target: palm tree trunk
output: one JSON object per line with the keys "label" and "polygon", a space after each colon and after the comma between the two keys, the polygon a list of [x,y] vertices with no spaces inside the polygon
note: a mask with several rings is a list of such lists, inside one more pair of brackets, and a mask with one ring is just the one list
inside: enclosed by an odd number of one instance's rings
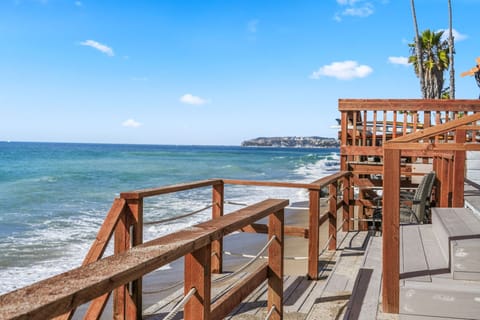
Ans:
{"label": "palm tree trunk", "polygon": [[419,33],[415,9],[414,0],[411,0],[411,6],[415,32],[415,39],[416,49],[417,61],[418,73],[422,95],[422,98],[426,98],[427,94],[426,93],[425,84],[424,73],[423,58],[421,44],[419,38]]}
{"label": "palm tree trunk", "polygon": [[448,0],[449,16],[449,46],[450,78],[450,99],[455,99],[455,80],[454,61],[454,43],[452,21],[452,11],[451,0]]}

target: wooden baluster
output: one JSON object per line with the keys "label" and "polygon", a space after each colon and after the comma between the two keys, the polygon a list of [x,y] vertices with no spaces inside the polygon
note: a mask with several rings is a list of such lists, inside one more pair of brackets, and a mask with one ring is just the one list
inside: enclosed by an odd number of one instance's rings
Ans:
{"label": "wooden baluster", "polygon": [[268,251],[268,265],[269,269],[268,276],[268,303],[267,310],[271,310],[273,306],[275,309],[270,318],[277,320],[283,319],[283,286],[284,264],[284,211],[283,209],[269,215],[269,220],[268,235],[269,239],[275,236],[275,240],[270,245]]}
{"label": "wooden baluster", "polygon": [[[133,227],[132,230],[132,246],[134,247],[143,244],[143,199],[141,198],[139,199],[133,199],[127,201],[127,206],[131,214]],[[129,304],[127,308],[127,314],[136,314],[137,319],[141,319],[142,315],[142,278],[137,279],[132,282],[131,291],[132,301],[134,306]]]}
{"label": "wooden baluster", "polygon": [[377,124],[377,112],[375,109],[373,112],[373,124],[372,135],[373,133],[372,142],[372,146],[376,147],[376,142]]}
{"label": "wooden baluster", "polygon": [[184,279],[184,295],[188,294],[192,288],[196,288],[196,292],[186,304],[184,308],[184,320],[205,320],[210,319],[211,295],[211,244],[209,244],[185,256]]}
{"label": "wooden baluster", "polygon": [[402,136],[407,134],[407,126],[408,116],[408,112],[406,111],[404,111],[403,116],[403,123],[402,132]]}
{"label": "wooden baluster", "polygon": [[[221,183],[217,184],[212,187],[212,220],[223,216],[224,212],[224,185],[223,180]],[[212,264],[211,262],[212,273],[223,273],[223,238],[212,241]]]}
{"label": "wooden baluster", "polygon": [[[463,199],[464,191],[464,181],[465,169],[466,151],[455,151],[453,161],[454,161],[453,176],[452,204],[452,207],[458,207],[462,208],[464,205],[464,197]],[[459,128],[455,134],[455,143],[465,143],[466,137],[466,131]]]}
{"label": "wooden baluster", "polygon": [[382,225],[383,233],[382,239],[383,243],[382,253],[383,261],[382,288],[383,308],[383,312],[388,313],[399,313],[399,270],[400,263],[399,256],[399,219],[400,211],[399,207],[400,193],[400,150],[396,149],[384,149],[384,180],[389,182],[384,184],[384,189],[383,200],[384,204],[389,204],[383,206],[383,221]]}
{"label": "wooden baluster", "polygon": [[385,144],[387,137],[387,112],[385,109],[383,112],[383,132],[382,145],[386,145]]}
{"label": "wooden baluster", "polygon": [[330,239],[328,247],[329,250],[336,250],[337,244],[337,183],[336,181],[329,185],[329,210],[328,214],[329,226],[328,231],[329,229],[329,239]]}
{"label": "wooden baluster", "polygon": [[309,279],[313,280],[317,280],[318,276],[319,245],[319,228],[320,194],[320,190],[309,190],[309,234],[308,243],[309,241],[308,275]]}
{"label": "wooden baluster", "polygon": [[392,136],[394,140],[397,136],[397,112],[395,109],[393,112],[393,119]]}
{"label": "wooden baluster", "polygon": [[[441,112],[437,111],[435,113],[435,125],[437,125],[441,123],[440,113]],[[439,135],[435,135],[435,144],[437,144],[439,140]]]}
{"label": "wooden baluster", "polygon": [[[341,146],[344,147],[348,146],[348,114],[346,111],[342,111],[341,116]],[[347,158],[348,156],[341,155],[341,161],[340,166],[342,171],[346,171],[347,169]]]}
{"label": "wooden baluster", "polygon": [[440,207],[448,207],[449,184],[449,159],[444,156],[442,156],[441,165],[441,186],[440,203]]}
{"label": "wooden baluster", "polygon": [[363,123],[362,134],[362,146],[367,146],[367,112],[368,111],[364,110],[363,115],[363,120],[362,118]]}
{"label": "wooden baluster", "polygon": [[342,203],[343,219],[344,220],[342,229],[345,233],[349,231],[350,219],[350,179],[348,176],[344,176],[342,179],[343,188],[342,193],[342,199],[343,205]]}
{"label": "wooden baluster", "polygon": [[[118,254],[124,252],[130,248],[131,240],[130,227],[132,223],[133,218],[131,216],[130,210],[124,210],[125,214],[122,215],[118,222],[115,230],[114,249],[114,254]],[[113,318],[117,320],[126,320],[127,305],[128,285],[123,285],[114,290]]]}

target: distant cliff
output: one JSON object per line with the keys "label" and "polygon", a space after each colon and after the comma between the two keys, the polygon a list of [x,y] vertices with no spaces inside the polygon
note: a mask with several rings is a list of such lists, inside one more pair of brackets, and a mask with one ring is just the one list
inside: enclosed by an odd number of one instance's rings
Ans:
{"label": "distant cliff", "polygon": [[253,146],[262,147],[305,147],[328,148],[335,148],[341,146],[338,140],[334,138],[330,138],[313,136],[311,137],[261,137],[244,141],[243,141],[241,145],[247,147]]}

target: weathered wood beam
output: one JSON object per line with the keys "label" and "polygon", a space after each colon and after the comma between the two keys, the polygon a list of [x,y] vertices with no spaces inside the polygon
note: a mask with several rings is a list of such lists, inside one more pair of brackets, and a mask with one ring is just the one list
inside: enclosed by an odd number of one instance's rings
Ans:
{"label": "weathered wood beam", "polygon": [[247,277],[243,279],[212,305],[211,310],[211,320],[219,320],[223,319],[232,311],[249,295],[259,286],[267,279],[268,269],[268,263],[266,262],[263,264]]}
{"label": "weathered wood beam", "polygon": [[383,259],[382,276],[382,285],[383,311],[387,313],[399,313],[399,272],[400,268],[399,239],[400,193],[400,150],[389,149],[391,150],[385,150],[384,160],[385,164],[384,180],[389,182],[384,184],[383,195],[383,211],[382,232],[383,250],[382,255]]}
{"label": "weathered wood beam", "polygon": [[138,199],[153,196],[164,194],[171,193],[204,187],[216,185],[223,182],[219,179],[212,179],[210,180],[206,180],[187,183],[173,185],[164,187],[147,189],[138,190],[125,192],[120,193],[120,197],[124,199]]}
{"label": "weathered wood beam", "polygon": [[268,236],[269,240],[274,238],[268,249],[268,279],[267,283],[268,287],[267,298],[267,310],[274,309],[270,319],[275,320],[279,320],[283,319],[283,286],[284,264],[284,209],[277,211],[269,216],[269,232]]}
{"label": "weathered wood beam", "polygon": [[281,200],[269,199],[217,219],[199,224],[148,242],[117,255],[111,256],[51,278],[36,283],[30,286],[0,296],[0,318],[13,319],[44,319],[60,315],[89,301],[105,294],[169,263],[230,233],[282,209],[288,205],[288,200]]}
{"label": "weathered wood beam", "polygon": [[435,111],[439,110],[452,111],[480,111],[480,100],[460,99],[451,100],[431,99],[339,99],[338,104],[338,109],[340,112],[345,111],[355,111],[372,110],[382,111],[386,110],[391,111],[395,110],[408,111]]}
{"label": "weathered wood beam", "polygon": [[318,277],[318,270],[319,248],[319,232],[320,198],[320,194],[319,190],[309,190],[309,232],[308,255],[308,277],[313,280],[316,280]]}

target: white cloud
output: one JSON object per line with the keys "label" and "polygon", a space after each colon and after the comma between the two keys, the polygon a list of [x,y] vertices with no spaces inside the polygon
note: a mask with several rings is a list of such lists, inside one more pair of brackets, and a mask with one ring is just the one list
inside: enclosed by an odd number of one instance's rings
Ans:
{"label": "white cloud", "polygon": [[406,66],[410,65],[407,57],[397,57],[391,56],[393,57],[388,57],[388,62],[392,64],[402,65]]}
{"label": "white cloud", "polygon": [[258,29],[259,20],[257,19],[253,19],[255,20],[250,20],[247,24],[247,30],[252,33],[256,33]]}
{"label": "white cloud", "polygon": [[196,96],[193,95],[189,93],[187,93],[180,97],[179,101],[186,104],[197,105],[201,105],[205,104],[209,102],[209,100]]}
{"label": "white cloud", "polygon": [[[462,41],[468,38],[468,36],[460,33],[460,32],[455,29],[452,29],[452,33],[454,38],[454,42],[457,42]],[[449,34],[449,30],[447,29],[441,29],[437,31],[444,31],[443,35],[442,36],[442,40],[448,40]]]}
{"label": "white cloud", "polygon": [[141,126],[143,124],[133,119],[128,119],[122,123],[122,126],[132,128],[137,128]]}
{"label": "white cloud", "polygon": [[80,45],[87,46],[94,48],[110,56],[114,56],[114,53],[112,49],[106,45],[105,45],[93,40],[87,40],[85,41],[80,43]]}
{"label": "white cloud", "polygon": [[75,1],[74,4],[79,7],[82,7],[83,5],[84,4],[80,1]]}
{"label": "white cloud", "polygon": [[353,17],[359,17],[364,18],[369,16],[373,14],[375,10],[374,2],[379,2],[384,5],[389,2],[385,0],[337,0],[337,3],[342,9],[334,15],[333,19],[338,22],[342,21],[342,17],[348,16]]}
{"label": "white cloud", "polygon": [[368,3],[361,7],[353,7],[345,9],[342,13],[343,16],[350,16],[363,17],[367,17],[373,14],[374,13],[373,6]]}
{"label": "white cloud", "polygon": [[359,65],[357,61],[347,60],[349,61],[338,62],[334,62],[330,65],[326,65],[313,72],[310,77],[312,79],[318,79],[323,76],[329,77],[333,77],[342,80],[348,80],[356,78],[362,78],[366,77],[374,71],[370,66],[364,65]]}

